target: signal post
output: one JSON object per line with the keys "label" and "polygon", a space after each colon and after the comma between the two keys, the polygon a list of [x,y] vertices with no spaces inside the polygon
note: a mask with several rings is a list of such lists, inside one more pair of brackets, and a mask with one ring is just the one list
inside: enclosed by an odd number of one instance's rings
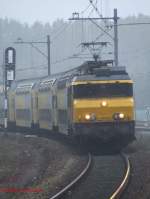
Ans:
{"label": "signal post", "polygon": [[8,113],[8,104],[7,95],[7,91],[10,87],[12,83],[15,79],[15,73],[16,69],[15,71],[16,65],[16,51],[13,47],[9,47],[5,49],[5,60],[4,77],[5,81],[4,82],[4,91],[5,95],[4,106],[4,126],[5,130],[7,129],[7,125]]}

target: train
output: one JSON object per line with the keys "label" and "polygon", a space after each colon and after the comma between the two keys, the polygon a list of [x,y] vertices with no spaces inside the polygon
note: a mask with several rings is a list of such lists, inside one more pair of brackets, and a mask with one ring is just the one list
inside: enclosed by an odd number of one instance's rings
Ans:
{"label": "train", "polygon": [[[71,70],[45,77],[25,80],[15,80],[7,91],[8,105],[8,127],[12,129],[16,127],[27,128],[31,128],[36,131],[39,129],[47,130],[54,133],[55,132],[76,138],[86,138],[99,140],[104,143],[107,143],[113,140],[126,145],[133,141],[135,137],[134,101],[133,92],[133,82],[127,72],[125,67],[117,67],[113,66],[111,61],[107,60],[101,61],[87,61],[81,65]],[[0,124],[4,125],[4,96],[3,89],[0,89]]]}

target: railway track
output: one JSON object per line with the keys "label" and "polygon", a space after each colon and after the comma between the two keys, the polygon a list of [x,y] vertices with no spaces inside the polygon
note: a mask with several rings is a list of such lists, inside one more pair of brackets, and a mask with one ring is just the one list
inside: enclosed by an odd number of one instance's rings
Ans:
{"label": "railway track", "polygon": [[[128,159],[126,155],[122,154],[121,155],[105,157],[95,157],[91,157],[89,154],[89,160],[87,165],[83,172],[72,182],[55,195],[48,199],[58,199],[56,198],[71,199],[79,198],[94,199],[101,198],[101,199],[105,198],[111,199],[115,199],[120,197],[125,189],[129,181],[130,171],[130,164]],[[84,176],[84,179],[82,179],[83,177]],[[76,185],[75,187],[73,186]]]}
{"label": "railway track", "polygon": [[[58,193],[54,196],[48,199],[55,199],[59,198],[68,199],[74,199],[78,198],[78,199],[82,198],[91,199],[103,198],[108,199],[118,199],[123,197],[126,196],[126,190],[127,186],[129,183],[129,179],[131,171],[131,168],[130,163],[127,156],[123,154],[121,154],[122,163],[124,164],[118,173],[113,170],[116,164],[116,169],[119,164],[118,160],[117,160],[115,165],[114,164],[113,162],[111,165],[111,160],[107,160],[107,157],[100,157],[96,156],[92,157],[93,161],[90,161],[90,164],[87,171],[85,172],[83,176],[82,175],[73,182]],[[146,131],[150,130],[150,127],[144,126],[138,126],[137,124],[136,129],[139,130],[146,130]],[[116,176],[109,175],[110,170],[110,166]],[[101,160],[105,160],[107,161],[100,166],[99,165]],[[99,172],[96,172],[97,171],[101,169],[102,167],[102,170],[99,176]],[[92,177],[93,174],[94,176],[93,168],[95,171],[95,176],[97,177]],[[108,166],[108,173],[104,168]],[[112,159],[116,157],[109,157],[108,155],[108,159]],[[106,171],[106,176],[104,176],[104,175]],[[93,179],[97,179],[95,181],[95,183]],[[103,185],[103,181],[104,179],[104,183]],[[92,184],[96,184],[96,186],[94,185]]]}
{"label": "railway track", "polygon": [[143,122],[139,123],[136,125],[136,130],[139,130],[150,131],[150,124],[144,122],[142,123]]}

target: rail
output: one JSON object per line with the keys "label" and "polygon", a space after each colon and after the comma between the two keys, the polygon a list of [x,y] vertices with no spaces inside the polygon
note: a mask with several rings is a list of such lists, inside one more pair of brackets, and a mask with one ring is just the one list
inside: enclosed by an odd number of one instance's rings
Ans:
{"label": "rail", "polygon": [[141,121],[137,121],[136,123],[136,127],[135,125],[136,130],[139,130],[150,131],[150,122]]}
{"label": "rail", "polygon": [[58,193],[48,199],[54,199],[61,198],[59,197],[63,195],[68,191],[80,181],[88,171],[92,162],[92,158],[91,154],[88,154],[88,161],[83,171],[70,183],[60,191]]}
{"label": "rail", "polygon": [[128,158],[125,154],[121,153],[121,155],[125,163],[126,167],[126,171],[123,179],[121,183],[114,193],[111,195],[109,199],[116,199],[120,198],[122,194],[125,190],[128,184],[130,176],[131,170],[130,162]]}

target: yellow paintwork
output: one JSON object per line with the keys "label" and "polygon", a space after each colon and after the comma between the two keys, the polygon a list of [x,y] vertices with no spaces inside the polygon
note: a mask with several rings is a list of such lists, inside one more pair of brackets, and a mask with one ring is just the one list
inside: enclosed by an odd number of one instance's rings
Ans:
{"label": "yellow paintwork", "polygon": [[[22,110],[26,109],[25,104],[25,100],[24,95],[15,95],[15,110],[20,109],[18,110]],[[25,120],[22,118],[17,118],[16,116],[15,120],[17,121],[15,121],[17,126],[27,127],[29,125],[27,125]]]}
{"label": "yellow paintwork", "polygon": [[[57,110],[66,110],[66,111],[68,110],[67,101],[67,89],[66,87],[62,89],[58,89],[57,92]],[[68,130],[68,124],[60,124],[58,120],[57,121],[57,126],[60,132],[64,133],[62,134],[67,134]],[[57,114],[57,118],[59,117]]]}
{"label": "yellow paintwork", "polygon": [[39,121],[38,114],[38,109],[37,111],[38,104],[38,100],[37,99],[38,95],[37,91],[33,90],[32,91],[32,115],[33,119],[32,117],[33,121],[33,122],[35,125],[38,124],[38,119]]}
{"label": "yellow paintwork", "polygon": [[15,93],[13,91],[9,90],[8,93],[8,121],[11,122],[15,122]]}
{"label": "yellow paintwork", "polygon": [[100,84],[113,83],[131,83],[132,85],[133,81],[131,80],[99,80],[95,81],[97,80],[93,81],[89,80],[91,81],[78,81],[72,82],[72,85],[89,84],[87,83],[94,84],[98,84],[96,83]]}
{"label": "yellow paintwork", "polygon": [[[125,121],[129,121],[134,120],[134,101],[132,97],[127,97],[125,98],[109,98],[91,99],[78,99],[74,100],[73,107],[73,122],[77,123],[84,122],[90,122],[85,119],[85,115],[94,113],[96,116],[96,121],[94,122],[110,122],[114,121],[113,116],[114,113],[123,113],[125,116],[126,117],[122,120]],[[102,105],[102,102],[106,100],[107,104],[104,108]]]}
{"label": "yellow paintwork", "polygon": [[51,122],[46,121],[40,121],[40,123],[39,124],[41,129],[53,130],[51,129],[53,128],[52,124],[49,123]]}
{"label": "yellow paintwork", "polygon": [[57,103],[58,109],[67,109],[67,92],[66,87],[65,89],[61,89],[60,91],[60,88],[57,92]]}
{"label": "yellow paintwork", "polygon": [[[52,97],[52,90],[48,91],[50,90],[47,91],[47,90],[43,92],[39,92],[38,95],[38,109],[39,111],[43,109],[48,109],[52,110],[52,101],[50,100]],[[53,126],[53,122],[52,120],[50,121],[51,120],[47,121],[49,120],[43,121],[45,120],[40,120],[40,117],[39,120],[39,124],[40,128],[45,129],[47,129],[52,130]]]}
{"label": "yellow paintwork", "polygon": [[25,104],[25,99],[23,95],[19,95],[15,97],[15,106],[16,110],[19,109],[26,109]]}
{"label": "yellow paintwork", "polygon": [[50,98],[52,94],[47,92],[42,92],[40,93],[39,91],[38,98],[38,108],[41,109],[47,109],[51,108],[50,104],[51,106],[51,102],[49,101],[49,97]]}

